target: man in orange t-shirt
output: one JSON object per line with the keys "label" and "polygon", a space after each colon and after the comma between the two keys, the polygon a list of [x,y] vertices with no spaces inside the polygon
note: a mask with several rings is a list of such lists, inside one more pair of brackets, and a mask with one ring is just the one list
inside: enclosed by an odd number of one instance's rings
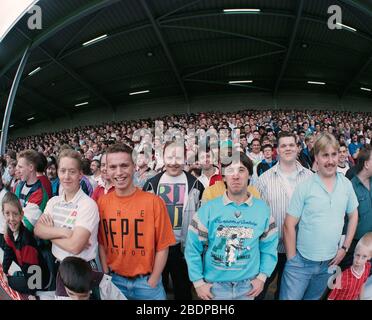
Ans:
{"label": "man in orange t-shirt", "polygon": [[133,184],[134,164],[132,157],[132,149],[127,146],[118,144],[110,147],[107,151],[107,172],[115,187],[115,191],[100,197],[98,203],[100,218],[99,244],[102,267],[105,273],[112,272],[112,281],[129,300],[162,300],[167,298],[160,278],[168,257],[168,247],[175,244],[175,239],[170,221],[164,201],[159,197],[136,188]]}

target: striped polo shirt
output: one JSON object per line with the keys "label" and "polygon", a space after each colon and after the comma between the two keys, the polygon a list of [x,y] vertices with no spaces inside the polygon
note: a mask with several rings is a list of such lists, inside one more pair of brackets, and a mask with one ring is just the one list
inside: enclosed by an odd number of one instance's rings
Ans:
{"label": "striped polo shirt", "polygon": [[[77,227],[82,227],[90,232],[89,242],[91,245],[76,256],[88,261],[95,259],[97,254],[98,244],[97,236],[99,221],[99,214],[96,202],[85,194],[81,187],[72,200],[66,202],[64,193],[60,196],[56,196],[49,200],[45,209],[44,213],[50,215],[53,219],[55,228],[66,228],[72,230]],[[73,256],[73,254],[64,250],[53,243],[52,248],[52,254],[60,261],[69,256]]]}
{"label": "striped polo shirt", "polygon": [[[280,161],[279,163],[262,174],[255,183],[255,185],[260,193],[262,199],[267,203],[271,210],[271,214],[275,220],[279,235],[278,253],[285,253],[285,249],[283,239],[283,227],[285,218],[290,201],[291,196],[286,190],[284,186],[283,179],[280,174]],[[298,162],[296,162],[296,171],[295,184],[294,188],[313,174],[313,172],[305,168]]]}

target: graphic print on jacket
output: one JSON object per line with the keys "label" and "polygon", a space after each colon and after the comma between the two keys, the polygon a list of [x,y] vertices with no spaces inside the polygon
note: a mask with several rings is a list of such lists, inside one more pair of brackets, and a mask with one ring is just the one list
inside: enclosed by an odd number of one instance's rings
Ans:
{"label": "graphic print on jacket", "polygon": [[220,240],[213,246],[211,254],[213,261],[212,263],[216,266],[220,266],[221,267],[225,266],[230,267],[243,265],[246,263],[246,259],[250,259],[249,249],[250,251],[250,246],[247,245],[246,240],[253,238],[253,228],[244,227],[228,226],[220,225],[217,229],[216,236]]}
{"label": "graphic print on jacket", "polygon": [[[216,240],[211,252],[212,262],[213,265],[219,268],[230,267],[228,268],[235,267],[240,268],[245,265],[250,257],[249,250],[252,248],[248,245],[249,239],[253,239],[253,229],[248,227],[229,225],[230,221],[226,221],[222,220],[216,230]],[[242,223],[246,223],[246,221],[242,221]]]}
{"label": "graphic print on jacket", "polygon": [[182,221],[184,202],[185,200],[186,184],[182,183],[177,183],[171,184],[169,183],[159,184],[159,195],[165,202],[172,226],[174,230],[180,230],[182,226]]}

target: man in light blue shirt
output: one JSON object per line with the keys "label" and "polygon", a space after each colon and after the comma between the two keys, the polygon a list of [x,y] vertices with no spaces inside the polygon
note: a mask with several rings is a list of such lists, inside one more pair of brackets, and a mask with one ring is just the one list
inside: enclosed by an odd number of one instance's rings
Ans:
{"label": "man in light blue shirt", "polygon": [[[318,169],[317,173],[299,185],[293,194],[287,213],[284,226],[284,240],[287,256],[287,261],[283,275],[280,293],[280,300],[318,300],[326,290],[329,277],[328,268],[339,264],[344,257],[349,248],[355,232],[358,221],[358,215],[357,211],[358,201],[350,181],[341,174],[336,172],[338,161],[338,143],[333,135],[324,132],[317,139],[314,146],[315,159]],[[348,214],[349,224],[344,242],[340,243],[344,222],[345,213]]]}
{"label": "man in light blue shirt", "polygon": [[185,255],[190,279],[193,283],[199,298],[206,300],[252,300],[263,291],[265,280],[272,274],[277,262],[278,232],[268,206],[261,200],[252,197],[247,191],[248,180],[253,171],[253,164],[244,152],[240,152],[240,160],[227,165],[223,165],[224,180],[227,186],[227,192],[222,196],[210,201],[201,207],[195,215],[189,228],[186,244]]}

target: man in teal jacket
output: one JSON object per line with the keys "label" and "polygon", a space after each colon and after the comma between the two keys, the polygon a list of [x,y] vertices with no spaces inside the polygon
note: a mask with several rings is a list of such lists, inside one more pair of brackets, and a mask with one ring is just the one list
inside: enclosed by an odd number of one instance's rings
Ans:
{"label": "man in teal jacket", "polygon": [[224,195],[209,202],[202,206],[195,215],[190,226],[186,243],[185,255],[190,279],[193,283],[199,298],[206,300],[247,300],[254,299],[263,289],[265,281],[272,274],[277,262],[278,232],[268,206],[261,200],[252,197],[247,191],[247,186],[249,179],[249,172],[252,172],[252,164],[241,151],[240,160],[223,166],[225,183],[228,189]]}

